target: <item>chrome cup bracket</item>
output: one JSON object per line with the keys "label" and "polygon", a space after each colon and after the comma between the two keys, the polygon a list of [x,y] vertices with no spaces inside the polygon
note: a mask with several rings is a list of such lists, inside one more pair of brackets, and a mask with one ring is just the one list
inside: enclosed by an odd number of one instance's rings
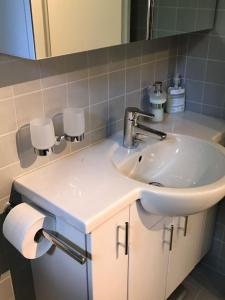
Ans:
{"label": "chrome cup bracket", "polygon": [[65,135],[65,140],[73,143],[82,142],[84,139],[84,134],[83,134],[79,136],[70,136],[66,134]]}
{"label": "chrome cup bracket", "polygon": [[47,156],[51,155],[54,151],[54,147],[47,149],[38,149],[34,148],[34,151],[36,155],[41,156]]}

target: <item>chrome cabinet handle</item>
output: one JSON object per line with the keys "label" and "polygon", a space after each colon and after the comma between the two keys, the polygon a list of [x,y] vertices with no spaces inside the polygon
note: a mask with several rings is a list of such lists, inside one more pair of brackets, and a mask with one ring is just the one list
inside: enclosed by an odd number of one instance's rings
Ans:
{"label": "chrome cabinet handle", "polygon": [[[129,222],[125,222],[125,226],[118,225],[117,228],[117,249],[118,247],[118,246],[122,246],[124,249],[124,254],[127,255],[128,255],[129,249]],[[120,229],[124,231],[125,231],[125,238],[124,243],[120,242],[119,239],[119,233]],[[118,248],[117,250],[117,258],[118,256]]]}
{"label": "chrome cabinet handle", "polygon": [[185,218],[184,232],[184,237],[188,236],[187,235],[188,225],[189,218],[187,215]]}
{"label": "chrome cabinet handle", "polygon": [[187,235],[188,225],[189,217],[187,216],[183,217],[185,218],[184,227],[183,226],[179,226],[178,229],[183,231],[184,233],[184,237],[188,236]]}
{"label": "chrome cabinet handle", "polygon": [[129,235],[129,223],[127,222],[125,222],[125,255],[128,255],[128,249]]}
{"label": "chrome cabinet handle", "polygon": [[165,230],[170,231],[170,241],[169,242],[165,242],[169,244],[169,251],[172,251],[173,247],[173,241],[174,229],[174,225],[172,225],[168,228],[169,227],[165,227]]}
{"label": "chrome cabinet handle", "polygon": [[154,16],[154,7],[155,3],[154,0],[148,0],[147,9],[147,13],[146,36],[146,40],[148,40],[152,39],[153,35]]}
{"label": "chrome cabinet handle", "polygon": [[153,39],[153,34],[154,18],[154,14],[155,0],[151,0],[151,4],[150,15],[150,27],[149,31],[150,30],[149,34],[149,38],[152,39]]}
{"label": "chrome cabinet handle", "polygon": [[174,225],[171,225],[171,229],[170,230],[171,234],[170,235],[170,239],[169,250],[172,251],[173,245],[173,239],[174,229]]}
{"label": "chrome cabinet handle", "polygon": [[151,0],[148,0],[147,9],[147,20],[146,24],[147,22],[146,27],[146,40],[149,40],[150,38],[150,30],[151,14]]}

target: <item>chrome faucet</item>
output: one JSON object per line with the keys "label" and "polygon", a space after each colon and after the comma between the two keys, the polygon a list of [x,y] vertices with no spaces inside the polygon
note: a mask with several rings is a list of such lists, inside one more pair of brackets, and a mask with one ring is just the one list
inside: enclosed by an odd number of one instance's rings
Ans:
{"label": "chrome faucet", "polygon": [[135,107],[127,107],[125,112],[124,123],[124,138],[123,143],[124,147],[131,149],[137,147],[137,141],[141,139],[138,138],[138,134],[135,129],[136,128],[149,132],[156,135],[160,137],[160,140],[164,140],[167,136],[167,134],[163,132],[156,130],[146,126],[145,125],[140,123],[139,118],[139,117],[143,116],[144,117],[153,118],[154,116],[153,114],[144,112],[139,109]]}

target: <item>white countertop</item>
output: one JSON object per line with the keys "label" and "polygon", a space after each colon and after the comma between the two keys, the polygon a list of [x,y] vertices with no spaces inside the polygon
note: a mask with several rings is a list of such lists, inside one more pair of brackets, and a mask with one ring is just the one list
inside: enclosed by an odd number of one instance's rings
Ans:
{"label": "white countertop", "polygon": [[[140,189],[137,183],[124,176],[117,171],[111,160],[112,155],[115,149],[122,145],[122,132],[114,136],[95,145],[73,154],[56,162],[41,168],[29,174],[22,176],[15,180],[15,187],[17,191],[28,198],[37,205],[55,215],[85,233],[90,233],[98,226],[140,197]],[[186,112],[172,115],[167,115],[163,123],[151,125],[150,126],[169,133],[177,133],[189,135],[212,141],[218,142],[225,137],[225,121],[216,119],[190,112]],[[128,151],[124,147],[124,151]],[[157,137],[150,137],[153,139]]]}

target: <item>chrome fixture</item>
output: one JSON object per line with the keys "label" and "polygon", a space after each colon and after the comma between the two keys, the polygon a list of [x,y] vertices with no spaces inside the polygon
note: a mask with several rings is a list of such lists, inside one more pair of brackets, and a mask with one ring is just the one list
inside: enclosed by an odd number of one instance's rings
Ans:
{"label": "chrome fixture", "polygon": [[69,107],[64,109],[62,116],[63,116],[63,124],[64,132],[60,136],[56,136],[54,127],[52,119],[48,118],[38,118],[31,120],[30,124],[30,128],[31,142],[35,153],[40,156],[46,156],[50,154],[55,152],[55,146],[59,146],[62,141],[65,140],[72,143],[81,142],[84,140],[85,126],[85,114],[83,109],[77,108]]}
{"label": "chrome fixture", "polygon": [[91,254],[81,248],[67,239],[63,236],[56,232],[44,229],[40,232],[40,238],[44,237],[45,238],[58,248],[78,262],[82,265],[86,263],[87,259],[91,259]]}
{"label": "chrome fixture", "polygon": [[140,116],[150,118],[152,119],[154,116],[153,114],[144,112],[139,109],[135,107],[127,107],[125,112],[124,123],[124,138],[123,143],[124,147],[131,149],[137,147],[137,141],[140,141],[139,137],[140,133],[137,133],[135,129],[138,128],[156,135],[160,137],[160,140],[164,140],[167,136],[167,134],[144,125],[140,123],[139,118]]}
{"label": "chrome fixture", "polygon": [[84,139],[84,133],[78,136],[70,136],[66,134],[64,136],[66,141],[73,142],[71,143],[82,142]]}
{"label": "chrome fixture", "polygon": [[168,244],[169,244],[169,251],[172,251],[173,247],[173,243],[174,229],[174,225],[169,226],[171,227],[164,227],[165,230],[170,232],[170,238],[169,242],[165,241],[164,242]]}
{"label": "chrome fixture", "polygon": [[52,147],[48,149],[40,149],[34,148],[34,153],[38,156],[47,156],[53,153],[54,151],[54,147]]}

